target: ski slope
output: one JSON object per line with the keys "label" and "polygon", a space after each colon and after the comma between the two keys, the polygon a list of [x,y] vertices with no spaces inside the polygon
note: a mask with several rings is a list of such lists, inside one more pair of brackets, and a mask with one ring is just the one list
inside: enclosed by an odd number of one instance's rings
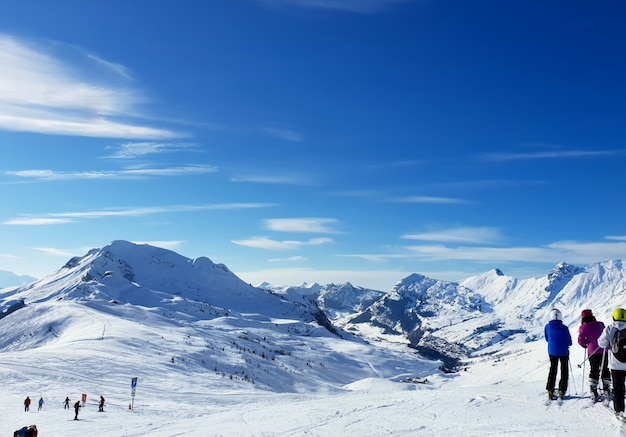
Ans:
{"label": "ski slope", "polygon": [[[610,410],[599,404],[591,406],[587,398],[588,392],[579,364],[584,360],[583,348],[572,347],[572,374],[568,399],[561,404],[545,405],[545,383],[548,367],[544,341],[508,345],[499,356],[471,361],[459,374],[445,374],[433,369],[432,373],[419,375],[428,381],[422,384],[400,382],[399,375],[409,370],[409,366],[398,369],[395,377],[376,367],[376,360],[384,362],[386,358],[375,354],[370,357],[372,376],[334,387],[299,374],[298,392],[275,392],[257,389],[253,385],[208,375],[204,378],[173,363],[170,371],[142,371],[145,365],[139,357],[125,360],[123,366],[112,367],[108,360],[84,360],[77,355],[35,350],[1,354],[0,359],[0,411],[4,412],[0,426],[0,435],[9,435],[20,426],[36,423],[42,436],[77,437],[87,435],[115,437],[130,436],[338,436],[351,435],[374,436],[438,436],[451,435],[474,436],[519,435],[549,436],[560,435],[620,435],[620,427]],[[66,395],[75,401],[81,393],[87,393],[88,399],[76,422],[72,411],[64,410],[62,403]],[[131,400],[130,377],[140,374],[132,412],[128,407]],[[29,413],[24,412],[22,402],[27,394],[34,400]],[[100,394],[107,399],[104,413],[99,414],[97,404]],[[120,350],[109,350],[104,346],[98,353],[121,357]],[[42,411],[37,412],[36,401],[41,396],[46,402]],[[403,350],[390,344],[389,349],[400,356]],[[345,373],[353,372],[353,365],[346,364]],[[408,363],[414,358],[408,352],[405,357]],[[378,354],[385,354],[385,347],[379,347]],[[349,378],[349,374],[341,374],[338,379]],[[341,372],[341,366],[334,366],[335,371]],[[355,351],[344,351],[348,356]]]}

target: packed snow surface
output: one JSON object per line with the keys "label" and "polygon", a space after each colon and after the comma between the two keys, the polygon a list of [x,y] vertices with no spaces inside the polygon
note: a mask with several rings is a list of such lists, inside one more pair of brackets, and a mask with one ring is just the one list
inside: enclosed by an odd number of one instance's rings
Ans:
{"label": "packed snow surface", "polygon": [[[424,376],[428,381],[423,384],[396,382],[391,376],[372,368],[372,375],[337,387],[320,389],[316,380],[300,375],[300,392],[269,392],[249,386],[230,386],[212,376],[204,377],[174,364],[168,372],[152,369],[138,356],[119,365],[110,360],[83,362],[74,350],[66,357],[60,352],[3,354],[0,370],[2,381],[0,408],[3,413],[0,434],[7,436],[20,426],[35,423],[40,430],[40,436],[81,437],[86,435],[101,436],[336,436],[354,435],[369,436],[465,436],[530,435],[538,436],[571,435],[619,435],[619,427],[610,410],[599,404],[592,406],[582,394],[582,369],[576,367],[583,358],[582,350],[573,349],[572,361],[574,370],[570,399],[546,407],[544,390],[547,364],[544,344],[538,343],[514,346],[499,358],[476,362],[458,374],[447,375],[436,372]],[[62,401],[68,396],[74,401],[82,393],[88,394],[87,404],[80,412],[78,421],[73,420],[74,412],[63,409]],[[130,376],[140,375],[133,410],[127,409],[131,399]],[[34,401],[28,413],[24,412],[22,402],[27,394]],[[105,412],[98,413],[97,401],[101,393],[106,399]],[[36,402],[41,396],[45,401],[43,411],[37,411]],[[107,350],[110,355],[125,355],[122,350]],[[350,379],[350,374],[342,374],[337,379]],[[405,358],[409,364],[413,358],[408,353]],[[379,354],[385,354],[385,348],[381,346]]]}
{"label": "packed snow surface", "polygon": [[[253,287],[240,281],[227,267],[204,258],[193,260],[159,249],[117,242],[70,261],[56,273],[36,283],[0,290],[0,435],[8,436],[24,425],[37,424],[40,437],[106,436],[381,436],[620,435],[621,429],[609,408],[589,402],[584,349],[575,344],[571,349],[571,374],[568,398],[561,404],[545,402],[548,358],[542,331],[550,308],[560,306],[575,343],[581,308],[592,307],[599,320],[608,323],[613,305],[623,305],[624,271],[619,260],[582,268],[561,264],[545,278],[519,281],[495,270],[454,285],[416,275],[399,282],[388,294],[347,285],[331,288],[316,286],[275,290]],[[457,372],[443,373],[440,361],[426,359],[408,346],[407,335],[429,331],[449,341],[471,344],[475,351],[462,360]],[[69,395],[72,404],[84,394],[88,397],[75,421],[73,409],[65,410],[62,401]],[[391,328],[390,313],[404,318],[397,331]],[[106,399],[104,412],[97,412],[100,395]],[[24,412],[24,397],[32,399],[30,411]],[[131,380],[138,377],[135,396],[131,396]],[[322,307],[337,329],[319,312]],[[45,403],[40,411],[36,403],[41,397]],[[358,312],[361,322],[350,321]]]}

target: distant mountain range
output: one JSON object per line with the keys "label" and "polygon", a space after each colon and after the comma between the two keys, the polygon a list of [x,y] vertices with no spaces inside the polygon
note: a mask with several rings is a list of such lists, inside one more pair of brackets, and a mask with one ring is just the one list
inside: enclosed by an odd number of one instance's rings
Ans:
{"label": "distant mountain range", "polygon": [[32,276],[24,275],[17,275],[13,273],[8,271],[0,270],[0,289],[3,288],[20,285],[36,281],[38,279]]}
{"label": "distant mountain range", "polygon": [[[276,373],[288,375],[291,364],[254,366],[259,356],[272,360],[288,356],[312,347],[321,348],[330,356],[336,353],[334,348],[314,340],[322,336],[337,342],[365,345],[395,344],[410,346],[423,360],[437,360],[450,369],[468,357],[497,353],[507,341],[523,338],[526,343],[540,339],[549,312],[554,306],[561,309],[568,324],[577,323],[582,309],[592,308],[598,319],[608,321],[612,310],[618,306],[626,306],[626,272],[621,261],[608,261],[581,267],[560,263],[544,277],[518,280],[496,269],[457,282],[447,282],[413,274],[401,280],[388,292],[356,287],[349,283],[274,287],[267,283],[255,288],[241,280],[223,264],[216,264],[206,257],[190,259],[169,250],[122,241],[115,241],[106,246],[70,260],[54,274],[37,281],[0,290],[0,352],[25,350],[60,341],[77,327],[78,314],[88,314],[97,326],[79,325],[86,338],[95,340],[107,337],[113,324],[133,322],[133,329],[151,330],[162,335],[157,343],[164,353],[223,372],[238,372],[271,388],[297,383],[291,378],[267,377]],[[165,341],[169,327],[186,330],[205,346],[184,352]],[[217,352],[238,349],[237,358]],[[333,379],[323,371],[320,378]]]}

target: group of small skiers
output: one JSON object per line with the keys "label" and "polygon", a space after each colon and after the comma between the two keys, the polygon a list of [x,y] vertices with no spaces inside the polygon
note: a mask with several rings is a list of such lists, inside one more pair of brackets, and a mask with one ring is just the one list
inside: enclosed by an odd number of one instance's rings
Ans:
{"label": "group of small skiers", "polygon": [[[578,330],[578,344],[585,349],[586,358],[582,363],[589,362],[589,374],[588,378],[592,403],[602,400],[607,403],[612,400],[615,414],[620,420],[624,421],[626,366],[626,309],[618,308],[612,312],[613,323],[607,326],[602,322],[597,320],[590,309],[583,310],[581,314],[581,324]],[[556,308],[550,311],[550,320],[544,328],[544,337],[548,344],[548,353],[550,360],[550,367],[546,386],[549,400],[563,399],[568,387],[569,377],[569,348],[572,344],[572,339],[568,327],[562,323],[562,312]],[[556,383],[556,375],[560,370],[560,377],[557,387]]]}
{"label": "group of small skiers", "polygon": [[[30,425],[32,426],[22,428],[14,432],[14,437],[37,437],[37,433],[38,433],[36,425]],[[80,399],[73,404],[75,415],[74,420],[78,420],[78,414],[81,408],[82,408]],[[28,413],[31,402],[30,396],[27,396],[24,401],[24,411]],[[99,412],[103,412],[104,408],[105,400],[103,396],[100,396],[100,399],[98,409]],[[67,398],[63,401],[64,409],[70,409],[70,403],[71,401],[69,397],[65,397]],[[38,410],[42,410],[44,402],[43,398],[41,397],[38,402],[39,407]]]}

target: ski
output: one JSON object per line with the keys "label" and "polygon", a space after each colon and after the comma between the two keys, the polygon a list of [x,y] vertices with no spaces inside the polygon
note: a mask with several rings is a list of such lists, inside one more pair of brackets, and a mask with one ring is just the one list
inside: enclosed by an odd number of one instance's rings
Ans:
{"label": "ski", "polygon": [[553,404],[560,406],[562,405],[564,400],[568,398],[564,397],[561,397],[553,396],[552,397],[547,399],[544,403],[548,408]]}

